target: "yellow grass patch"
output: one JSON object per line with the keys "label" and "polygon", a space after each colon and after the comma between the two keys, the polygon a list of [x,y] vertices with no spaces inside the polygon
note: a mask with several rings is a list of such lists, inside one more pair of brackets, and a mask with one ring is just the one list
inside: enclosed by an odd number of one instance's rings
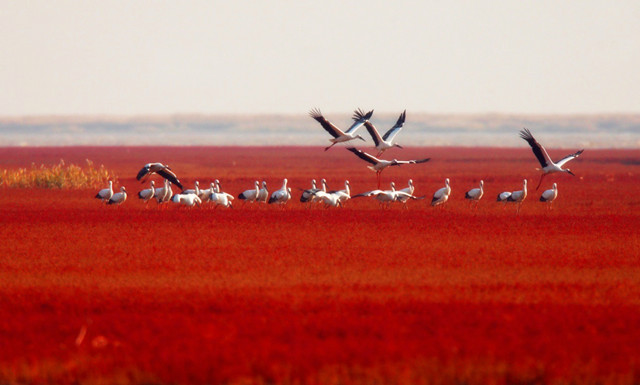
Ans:
{"label": "yellow grass patch", "polygon": [[103,164],[98,167],[91,161],[88,158],[84,167],[73,164],[66,165],[63,159],[57,165],[49,166],[42,164],[39,166],[32,164],[31,168],[21,168],[13,170],[3,170],[0,174],[0,186],[12,188],[48,188],[71,189],[96,188],[105,185],[109,180],[118,181],[113,171],[106,169]]}

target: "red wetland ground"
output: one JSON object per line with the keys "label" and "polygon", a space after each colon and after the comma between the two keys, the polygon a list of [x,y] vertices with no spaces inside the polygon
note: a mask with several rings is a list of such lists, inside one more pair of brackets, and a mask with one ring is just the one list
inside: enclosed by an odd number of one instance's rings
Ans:
{"label": "red wetland ground", "polygon": [[[64,161],[82,165],[87,158],[114,171],[130,196],[122,206],[105,206],[93,197],[97,190],[0,189],[0,384],[640,384],[640,150],[590,150],[568,165],[576,175],[550,175],[536,193],[537,163],[529,148],[412,148],[388,151],[387,157],[432,157],[426,164],[388,168],[381,176],[385,189],[392,180],[401,188],[412,178],[418,195],[427,199],[385,209],[367,198],[352,199],[343,209],[306,208],[298,201],[301,188],[308,188],[311,179],[327,178],[330,188],[340,188],[348,178],[354,194],[375,188],[375,176],[359,158],[337,146],[326,153],[320,147],[138,147],[0,148],[0,170]],[[145,206],[135,195],[144,185],[134,179],[138,170],[150,160],[169,164],[189,188],[198,179],[203,186],[218,178],[224,190],[235,195],[251,187],[254,180],[266,180],[272,192],[288,177],[295,198],[284,208],[235,202],[232,209]],[[494,202],[499,191],[520,189],[523,177],[530,180],[529,195],[517,216],[514,206]],[[450,178],[453,195],[443,208],[430,207],[430,196]],[[463,195],[481,179],[485,180],[485,196],[474,211]],[[560,195],[550,211],[537,198],[556,181]],[[570,150],[549,150],[553,158],[569,154]]]}

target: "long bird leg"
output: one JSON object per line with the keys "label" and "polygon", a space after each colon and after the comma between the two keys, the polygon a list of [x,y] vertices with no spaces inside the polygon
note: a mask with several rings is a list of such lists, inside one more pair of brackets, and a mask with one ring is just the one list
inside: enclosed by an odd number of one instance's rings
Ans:
{"label": "long bird leg", "polygon": [[539,182],[536,188],[536,192],[538,190],[541,184],[543,179],[547,174],[545,173],[543,173],[540,178]]}
{"label": "long bird leg", "polygon": [[376,171],[377,179],[377,189],[379,190],[381,186],[381,171]]}
{"label": "long bird leg", "polygon": [[330,146],[326,147],[325,147],[324,151],[326,151],[330,149],[330,148],[336,144],[337,144],[337,142],[333,142]]}

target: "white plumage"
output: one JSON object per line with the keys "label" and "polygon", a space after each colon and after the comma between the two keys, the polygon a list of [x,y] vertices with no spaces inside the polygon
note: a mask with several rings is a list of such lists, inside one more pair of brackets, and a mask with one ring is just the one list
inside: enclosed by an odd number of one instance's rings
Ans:
{"label": "white plumage", "polygon": [[126,201],[127,197],[127,193],[125,188],[123,185],[120,190],[120,192],[116,193],[111,197],[107,203],[107,204],[112,205],[112,204],[117,205],[119,205]]}
{"label": "white plumage", "polygon": [[103,189],[99,190],[95,197],[95,198],[100,199],[105,203],[106,203],[110,200],[113,195],[113,187],[111,179],[108,183],[108,188]]}
{"label": "white plumage", "polygon": [[484,183],[483,180],[480,180],[478,188],[475,188],[471,189],[465,193],[465,199],[471,200],[471,204],[475,204],[477,206],[484,193],[483,187]]}
{"label": "white plumage", "polygon": [[171,202],[183,205],[190,207],[192,207],[196,205],[201,205],[202,201],[198,195],[194,193],[179,193],[181,194],[176,194],[172,197]]}
{"label": "white plumage", "polygon": [[216,204],[216,207],[220,206],[228,208],[232,208],[232,203],[231,201],[235,198],[231,194],[221,191],[220,182],[216,178],[215,182],[215,188],[214,192],[210,197],[210,201]]}
{"label": "white plumage", "polygon": [[260,190],[260,185],[258,181],[255,181],[253,189],[246,190],[238,195],[238,199],[253,203],[254,202],[258,199]]}
{"label": "white plumage", "polygon": [[138,194],[138,198],[142,200],[143,202],[148,203],[149,200],[154,197],[155,193],[155,181],[151,181],[150,184],[150,188],[141,190]]}
{"label": "white plumage", "polygon": [[524,200],[526,199],[527,195],[527,181],[525,178],[523,181],[523,189],[521,190],[512,192],[510,196],[507,198],[507,202],[513,202],[517,204],[517,209],[516,213],[519,213],[519,211]]}
{"label": "white plumage", "polygon": [[540,201],[548,203],[548,207],[551,208],[552,206],[553,201],[557,198],[558,192],[557,187],[557,183],[553,183],[552,189],[547,190],[542,193],[540,197]]}
{"label": "white plumage", "polygon": [[445,187],[438,189],[434,194],[432,198],[431,205],[434,206],[441,205],[445,203],[449,198],[450,192],[451,194],[450,182],[448,178],[446,178],[445,181]]}
{"label": "white plumage", "polygon": [[285,205],[291,198],[291,189],[287,187],[287,179],[285,178],[282,185],[281,189],[277,190],[273,193],[269,199],[268,204],[276,204]]}

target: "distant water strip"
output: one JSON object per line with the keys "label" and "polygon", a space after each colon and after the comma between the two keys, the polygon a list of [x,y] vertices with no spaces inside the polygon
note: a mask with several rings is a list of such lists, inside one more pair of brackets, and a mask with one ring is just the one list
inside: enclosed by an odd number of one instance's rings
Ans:
{"label": "distant water strip", "polygon": [[[311,118],[300,116],[184,116],[119,118],[101,117],[44,117],[0,118],[0,146],[62,146],[91,145],[118,146],[163,145],[188,146],[192,145],[237,146],[276,146],[285,145],[308,146],[323,146],[328,144],[329,135]],[[414,116],[408,115],[404,128],[397,137],[397,142],[406,146],[452,146],[521,147],[522,141],[517,134],[520,129],[527,126],[546,147],[561,148],[640,148],[640,115],[581,115],[559,116],[475,115],[434,115],[423,114]],[[386,114],[373,117],[372,121],[380,131],[384,132],[394,124],[396,116]],[[340,127],[347,127],[350,123],[348,114],[336,114],[327,118]],[[367,131],[363,128],[361,132],[370,146],[372,141]]]}

